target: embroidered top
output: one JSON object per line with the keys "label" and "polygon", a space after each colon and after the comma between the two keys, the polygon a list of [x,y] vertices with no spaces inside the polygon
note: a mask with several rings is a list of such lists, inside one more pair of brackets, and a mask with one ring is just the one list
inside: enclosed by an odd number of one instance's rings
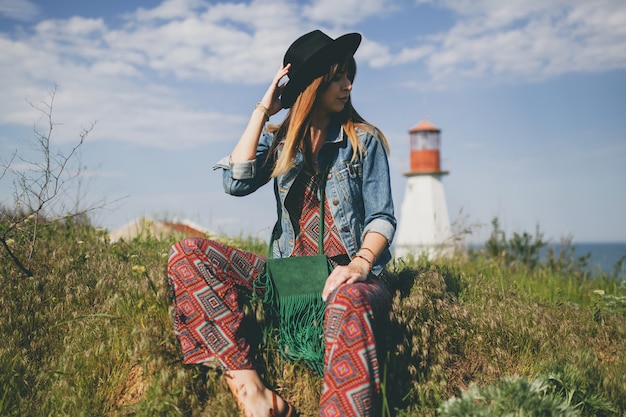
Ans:
{"label": "embroidered top", "polygon": [[[285,205],[290,214],[295,233],[294,251],[291,256],[310,256],[318,254],[319,221],[320,217],[320,205],[318,191],[320,184],[319,175],[312,175],[303,171],[299,175],[295,181],[286,200]],[[344,257],[349,260],[346,250],[341,240],[340,235],[329,208],[328,200],[326,200],[324,211],[324,252],[331,260],[341,264],[345,263]]]}

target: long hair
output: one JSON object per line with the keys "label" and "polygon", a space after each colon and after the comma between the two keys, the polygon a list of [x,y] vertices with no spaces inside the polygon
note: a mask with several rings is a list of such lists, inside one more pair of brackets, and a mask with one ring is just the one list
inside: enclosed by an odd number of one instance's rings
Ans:
{"label": "long hair", "polygon": [[[353,83],[356,72],[356,64],[352,56],[346,61],[332,65],[328,73],[313,80],[309,85],[297,98],[281,124],[268,126],[268,131],[274,133],[275,138],[273,146],[275,153],[279,144],[283,145],[282,152],[276,160],[272,174],[272,178],[286,173],[292,168],[294,159],[298,151],[303,152],[305,167],[311,168],[313,164],[310,143],[306,138],[311,126],[311,112],[316,102],[318,95],[324,92],[338,73],[346,72],[349,80]],[[350,96],[344,109],[333,116],[343,127],[351,143],[353,150],[352,160],[356,159],[362,152],[356,131],[357,127],[368,131],[381,140],[388,153],[389,151],[388,143],[382,132],[378,131],[374,134],[375,127],[362,118],[352,105]]]}

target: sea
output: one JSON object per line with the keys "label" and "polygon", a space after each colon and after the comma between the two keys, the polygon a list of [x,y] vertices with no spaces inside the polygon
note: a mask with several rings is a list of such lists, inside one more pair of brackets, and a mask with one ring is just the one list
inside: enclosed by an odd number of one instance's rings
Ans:
{"label": "sea", "polygon": [[[626,279],[626,241],[619,243],[573,243],[574,250],[573,255],[577,258],[589,255],[587,262],[588,270],[594,275],[602,273],[611,276],[615,276],[622,279]],[[560,244],[549,244],[548,247],[555,249],[557,254],[560,248]]]}
{"label": "sea", "polygon": [[[626,242],[612,243],[571,243],[565,248],[568,252],[573,246],[573,257],[576,259],[589,256],[586,260],[587,270],[594,276],[605,275],[626,280]],[[543,261],[549,249],[554,249],[556,255],[560,254],[561,244],[557,243],[551,243],[542,249],[540,256]],[[474,245],[473,248],[479,248],[484,245]]]}

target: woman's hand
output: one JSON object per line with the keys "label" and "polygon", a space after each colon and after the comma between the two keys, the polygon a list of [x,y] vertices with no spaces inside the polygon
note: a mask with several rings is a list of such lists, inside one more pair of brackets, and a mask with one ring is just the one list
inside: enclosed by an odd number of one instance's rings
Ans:
{"label": "woman's hand", "polygon": [[352,262],[345,266],[340,265],[335,267],[327,279],[322,294],[323,301],[325,301],[332,292],[338,287],[344,284],[349,284],[360,281],[365,281],[368,276],[368,271],[359,264]]}
{"label": "woman's hand", "polygon": [[281,66],[278,71],[277,71],[271,84],[260,102],[264,107],[268,109],[270,116],[275,114],[282,109],[280,98],[281,93],[286,83],[279,84],[283,78],[287,75],[291,64],[287,64],[286,66]]}
{"label": "woman's hand", "polygon": [[280,81],[289,73],[290,63],[278,70],[270,86],[261,100],[254,109],[247,126],[230,155],[231,161],[235,163],[254,160],[256,153],[259,139],[263,129],[270,116],[275,114],[282,109],[280,97],[285,84],[284,82],[281,86]]}

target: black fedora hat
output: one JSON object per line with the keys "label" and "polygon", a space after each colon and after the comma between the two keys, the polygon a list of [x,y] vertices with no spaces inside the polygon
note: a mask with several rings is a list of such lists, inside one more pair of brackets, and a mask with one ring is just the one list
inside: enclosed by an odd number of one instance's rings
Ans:
{"label": "black fedora hat", "polygon": [[292,43],[286,52],[283,61],[283,65],[292,64],[288,74],[289,80],[282,91],[281,102],[283,108],[291,107],[300,93],[316,78],[324,74],[331,65],[349,56],[353,56],[361,42],[361,35],[357,33],[350,33],[333,39],[319,30],[315,30],[300,37]]}

